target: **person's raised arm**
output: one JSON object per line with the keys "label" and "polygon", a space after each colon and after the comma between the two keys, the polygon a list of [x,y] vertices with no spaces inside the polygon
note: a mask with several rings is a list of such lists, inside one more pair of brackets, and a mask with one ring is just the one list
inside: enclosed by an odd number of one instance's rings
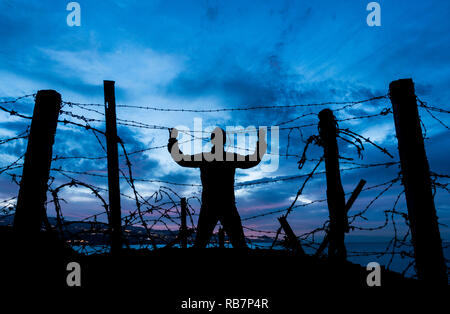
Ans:
{"label": "person's raised arm", "polygon": [[195,168],[200,167],[202,158],[199,161],[199,158],[195,158],[195,155],[189,155],[185,154],[180,150],[177,138],[178,136],[178,130],[175,128],[169,130],[170,134],[170,137],[168,143],[168,150],[173,160],[179,164],[180,166],[187,167]]}
{"label": "person's raised arm", "polygon": [[258,140],[256,144],[256,148],[253,154],[250,154],[245,156],[241,156],[236,154],[236,168],[246,169],[251,168],[259,164],[267,150],[266,133],[266,128],[260,128],[258,134]]}

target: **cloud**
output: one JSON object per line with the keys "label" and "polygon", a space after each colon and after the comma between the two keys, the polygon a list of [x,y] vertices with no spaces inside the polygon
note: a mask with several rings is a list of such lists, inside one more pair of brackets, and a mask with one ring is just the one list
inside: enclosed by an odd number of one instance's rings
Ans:
{"label": "cloud", "polygon": [[[2,40],[0,51],[0,97],[18,96],[49,88],[58,90],[65,100],[87,103],[103,103],[102,80],[116,80],[116,103],[165,108],[205,109],[275,105],[284,105],[359,100],[386,94],[389,82],[400,77],[413,77],[416,82],[416,92],[431,104],[448,108],[450,59],[448,53],[450,34],[447,13],[450,3],[395,1],[383,3],[383,28],[375,29],[365,26],[365,6],[349,2],[324,1],[305,4],[294,1],[254,3],[190,3],[146,2],[117,0],[113,2],[82,2],[82,28],[67,28],[65,6],[57,7],[50,1],[0,2],[0,33]],[[118,118],[169,127],[181,124],[192,127],[194,117],[202,117],[204,127],[215,125],[274,125],[310,112],[317,113],[326,106],[282,110],[250,111],[205,114],[171,113],[119,107]],[[135,178],[162,180],[179,183],[200,184],[199,170],[179,168],[164,148],[130,155]],[[256,214],[287,207],[303,180],[283,182],[236,189],[238,206],[243,214]],[[97,157],[105,154],[95,137],[84,129],[59,124],[53,155]],[[340,122],[340,127],[350,129],[386,147],[398,158],[392,115],[377,118]],[[430,139],[425,142],[432,171],[445,174],[450,171],[446,157],[450,146],[447,131],[429,116],[421,112]],[[121,126],[118,131],[129,152],[167,144],[168,134],[166,129],[156,130]],[[368,187],[397,177],[399,168],[394,166],[341,172],[345,191],[350,192],[361,178],[366,178]],[[321,225],[327,218],[327,205],[323,202],[295,209],[291,215],[294,229],[300,230]],[[290,154],[301,154],[308,136],[317,134],[317,126],[280,132],[280,154],[285,153],[289,136]],[[105,175],[106,159],[69,159],[53,162],[52,167]],[[79,217],[102,208],[96,201],[90,202],[77,192],[64,208],[66,214]],[[339,141],[341,154],[358,162],[374,163],[388,161],[387,157],[369,144],[365,144],[364,159],[359,161],[354,148]],[[377,102],[361,104],[335,114],[340,119],[377,113],[390,105],[388,98]],[[326,198],[326,179],[321,174],[309,182],[299,203]],[[310,162],[300,171],[297,166],[298,157],[280,158],[280,165],[274,177],[307,174],[314,165]],[[4,138],[24,131],[29,122],[0,113],[0,131]],[[399,190],[397,186],[378,200],[367,214],[371,221],[384,221],[382,211],[391,206]],[[24,153],[26,141],[1,145],[0,152],[5,163]],[[238,181],[262,180],[268,175],[256,169],[236,173]],[[376,189],[361,194],[354,206],[354,211],[365,207],[381,190]],[[446,194],[438,192],[436,202],[440,216],[445,221],[449,217]],[[3,174],[0,183],[4,196],[17,193],[17,187]],[[149,196],[160,187],[157,183],[137,182],[137,186],[144,196]],[[82,175],[76,177],[104,188],[108,185],[105,178]],[[182,196],[198,195],[198,187],[171,186]],[[278,224],[273,215],[256,220],[261,226],[277,228]],[[317,123],[317,115],[311,115],[283,126]],[[105,119],[101,115],[74,108],[64,108],[90,118]],[[308,158],[321,158],[322,147],[312,146],[308,151]],[[31,115],[33,106],[30,102],[16,105],[17,110]],[[71,180],[52,170],[56,186]],[[125,209],[133,209],[133,201],[124,199]],[[124,193],[133,194],[123,180],[121,188]],[[120,167],[127,173],[125,162],[121,156]],[[96,127],[104,130],[104,123],[92,123]],[[447,123],[447,115],[438,115]],[[330,105],[332,110],[341,105]]]}
{"label": "cloud", "polygon": [[62,78],[68,80],[75,78],[79,79],[84,83],[92,85],[98,85],[105,79],[110,79],[120,82],[120,88],[134,94],[143,90],[155,90],[157,86],[163,86],[171,81],[183,69],[182,57],[160,54],[148,48],[141,48],[133,46],[124,46],[111,52],[101,53],[97,51],[88,50],[76,51],[58,50],[43,48],[41,50],[46,59],[53,61],[53,71]]}
{"label": "cloud", "polygon": [[388,140],[389,140],[391,145],[394,142],[395,138],[394,133],[395,135],[395,128],[392,122],[394,121],[391,121],[387,123],[382,123],[366,128],[362,135],[363,136],[378,144],[383,144]]}

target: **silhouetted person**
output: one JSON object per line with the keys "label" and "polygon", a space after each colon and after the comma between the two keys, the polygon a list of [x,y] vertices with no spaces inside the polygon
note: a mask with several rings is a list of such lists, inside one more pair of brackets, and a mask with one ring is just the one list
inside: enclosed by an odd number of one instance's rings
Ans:
{"label": "silhouetted person", "polygon": [[175,128],[172,130],[168,145],[168,149],[172,157],[180,166],[194,168],[200,168],[201,179],[203,188],[202,195],[202,204],[197,227],[197,234],[194,247],[203,248],[207,245],[215,227],[219,220],[228,235],[234,248],[247,248],[240,217],[235,204],[234,183],[235,172],[236,168],[248,169],[259,164],[267,148],[265,129],[260,129],[258,135],[258,140],[254,154],[244,156],[236,153],[225,152],[224,148],[226,141],[226,134],[224,130],[220,128],[216,128],[211,135],[211,141],[213,145],[211,152],[205,152],[193,155],[184,155],[179,149],[177,140],[178,132]]}

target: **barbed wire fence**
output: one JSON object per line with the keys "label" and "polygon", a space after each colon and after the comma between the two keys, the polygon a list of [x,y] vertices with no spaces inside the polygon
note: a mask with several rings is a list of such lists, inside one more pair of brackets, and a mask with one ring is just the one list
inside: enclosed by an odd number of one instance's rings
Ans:
{"label": "barbed wire fence", "polygon": [[[77,251],[88,254],[108,252],[109,248],[108,239],[110,232],[108,221],[110,213],[105,184],[94,184],[90,178],[106,181],[108,177],[104,172],[104,168],[88,171],[60,166],[52,166],[48,188],[49,198],[46,203],[47,211],[53,208],[56,216],[54,221],[46,218],[42,227],[55,231]],[[134,177],[131,156],[144,154],[156,150],[167,149],[167,145],[162,145],[127,151],[127,143],[119,139],[123,167],[119,169],[121,179],[127,186],[126,192],[121,192],[121,197],[127,201],[121,219],[125,243],[128,247],[157,249],[172,246],[180,228],[181,208],[181,196],[171,187],[190,187],[199,189],[201,184],[177,182],[155,179]],[[375,252],[359,251],[348,251],[348,257],[365,256],[388,257],[387,269],[391,266],[396,255],[408,260],[403,275],[415,267],[408,212],[397,208],[404,192],[401,186],[402,175],[398,170],[398,175],[390,180],[363,188],[361,192],[370,191],[378,192],[363,209],[348,214],[349,231],[372,231],[386,229],[391,226],[394,234],[384,250]],[[298,132],[303,140],[303,129],[317,127],[319,123],[292,124],[317,115],[317,111],[311,111],[275,124],[281,132],[286,132],[287,143],[285,153],[275,154],[280,157],[298,159],[298,169],[302,170],[309,162],[314,164],[308,174],[281,176],[251,181],[237,181],[234,187],[249,189],[270,184],[304,180],[289,207],[277,208],[242,218],[243,228],[248,232],[247,241],[252,248],[269,248],[261,243],[259,235],[264,235],[272,241],[270,248],[286,247],[286,235],[281,228],[274,230],[266,230],[247,224],[260,218],[283,214],[287,216],[295,210],[327,202],[327,197],[297,204],[299,198],[309,182],[326,173],[318,170],[323,156],[307,157],[308,147],[319,142],[318,135],[310,136],[305,142],[304,151],[300,154],[290,153],[291,137],[294,131]],[[391,107],[382,103],[390,98],[388,94],[357,101],[329,102],[306,104],[205,109],[166,108],[150,106],[120,105],[116,107],[137,110],[204,114],[222,112],[237,112],[263,110],[271,111],[305,109],[315,110],[330,106],[334,113],[344,113],[349,116],[335,120],[340,124],[368,119],[383,118],[392,114]],[[100,129],[104,122],[105,113],[95,108],[104,108],[103,104],[87,104],[62,101],[59,124],[79,129],[94,137],[102,154],[98,156],[82,155],[53,155],[52,162],[72,160],[77,161],[95,161],[104,164],[108,154],[104,143],[105,132]],[[344,143],[355,148],[358,156],[362,157],[367,143],[392,159],[386,162],[374,163],[355,162],[352,158],[340,156],[341,173],[364,169],[399,167],[400,161],[393,160],[394,156],[385,148],[348,128],[338,128],[338,138]],[[82,188],[88,190],[100,204],[103,210],[78,220],[64,218],[62,203],[67,203],[61,193],[66,188]],[[386,194],[395,187],[401,188],[392,205],[382,211],[384,220],[380,225],[367,226],[368,218],[364,215]],[[330,221],[326,220],[322,225],[297,236],[302,244],[310,249],[313,254],[319,251],[322,237],[329,232]],[[24,101],[34,98],[36,93],[7,100],[0,101],[0,109],[12,118],[31,120],[31,116],[18,111],[15,107]],[[0,168],[0,175],[9,177],[12,183],[19,186],[25,150],[15,160]],[[171,130],[169,126],[149,124],[139,121],[117,118],[117,125],[128,128],[157,130]],[[191,231],[195,231],[195,219],[201,206],[200,198],[193,195],[187,198],[187,211]],[[443,127],[450,129],[437,115],[450,113],[445,109],[429,105],[417,97],[420,107]],[[12,195],[0,202],[1,221],[14,216],[17,197]],[[434,195],[439,189],[449,193],[449,175],[431,172]],[[0,145],[25,144],[29,135],[29,126],[25,130],[12,136],[0,139]],[[372,114],[354,116],[347,111],[361,104],[379,102]],[[203,131],[185,132],[192,139],[179,144],[188,143],[196,139],[208,141],[209,132]],[[157,188],[150,194],[141,192],[136,183],[156,184]],[[400,232],[398,218],[402,221],[406,231]],[[215,236],[211,242],[212,247],[219,244]],[[229,146],[233,149],[250,150],[237,146]],[[237,134],[249,131],[244,130],[235,130]],[[422,122],[426,138],[426,125]],[[279,235],[285,238],[278,240]],[[189,242],[193,240],[190,235]]]}

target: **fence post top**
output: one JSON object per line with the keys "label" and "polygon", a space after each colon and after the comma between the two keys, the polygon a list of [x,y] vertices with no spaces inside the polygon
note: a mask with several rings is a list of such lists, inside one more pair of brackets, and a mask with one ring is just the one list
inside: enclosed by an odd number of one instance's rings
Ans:
{"label": "fence post top", "polygon": [[401,79],[393,81],[389,84],[389,90],[404,89],[402,88],[412,87],[414,90],[414,83],[412,78],[404,78],[406,79]]}
{"label": "fence post top", "polygon": [[37,98],[39,96],[56,96],[60,98],[61,98],[60,92],[59,94],[56,90],[48,89],[50,90],[38,90],[36,94]]}

